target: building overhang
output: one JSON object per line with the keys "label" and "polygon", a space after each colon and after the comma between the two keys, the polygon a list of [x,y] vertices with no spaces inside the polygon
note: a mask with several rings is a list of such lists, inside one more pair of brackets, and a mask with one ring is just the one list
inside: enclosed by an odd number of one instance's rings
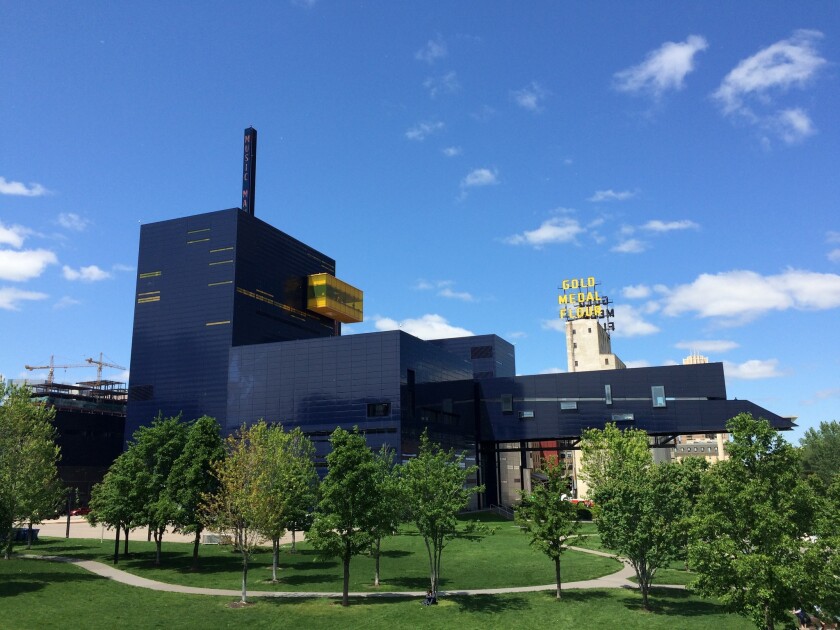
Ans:
{"label": "building overhang", "polygon": [[343,323],[358,323],[363,321],[363,292],[355,287],[344,282],[327,273],[319,273],[308,276],[307,308],[311,311]]}

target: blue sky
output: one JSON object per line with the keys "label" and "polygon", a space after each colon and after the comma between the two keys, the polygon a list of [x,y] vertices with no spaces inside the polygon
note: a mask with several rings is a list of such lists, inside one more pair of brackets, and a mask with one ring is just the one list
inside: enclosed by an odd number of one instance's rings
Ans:
{"label": "blue sky", "polygon": [[[840,66],[840,9],[836,2],[420,2],[364,1],[71,3],[0,1],[0,372],[8,378],[44,376],[23,365],[74,365],[103,353],[107,362],[129,365],[139,224],[239,205],[242,131],[251,124],[259,131],[256,216],[337,259],[337,276],[365,291],[365,321],[345,333],[401,328],[424,338],[493,332],[516,344],[519,374],[565,371],[567,358],[556,297],[562,279],[594,276],[615,308],[613,350],[630,366],[668,365],[696,351],[725,364],[729,397],[751,400],[779,414],[800,417],[791,441],[822,420],[840,419],[840,218]],[[91,368],[57,369],[57,380],[91,380],[96,374]]]}

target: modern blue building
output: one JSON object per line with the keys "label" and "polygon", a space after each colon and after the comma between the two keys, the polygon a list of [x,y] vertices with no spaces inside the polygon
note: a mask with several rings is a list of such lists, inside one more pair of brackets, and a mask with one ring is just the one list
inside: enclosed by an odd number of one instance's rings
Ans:
{"label": "modern blue building", "polygon": [[234,208],[149,224],[141,227],[126,427],[126,438],[160,414],[191,420],[205,414],[215,417],[227,433],[260,419],[300,428],[315,441],[320,466],[332,431],[338,426],[363,430],[372,448],[388,443],[402,459],[412,457],[423,430],[443,446],[465,451],[480,466],[479,481],[488,487],[482,502],[499,503],[500,454],[514,452],[524,454],[538,443],[555,442],[558,449],[574,448],[583,430],[610,422],[643,429],[663,444],[682,434],[723,432],[729,419],[743,411],[765,418],[778,429],[790,429],[793,422],[744,400],[727,400],[723,369],[720,363],[524,376],[516,376],[514,346],[494,335],[425,341],[401,331],[342,335],[342,324],[362,321],[362,292],[336,278],[336,261],[253,216],[253,175],[248,174],[248,211]]}

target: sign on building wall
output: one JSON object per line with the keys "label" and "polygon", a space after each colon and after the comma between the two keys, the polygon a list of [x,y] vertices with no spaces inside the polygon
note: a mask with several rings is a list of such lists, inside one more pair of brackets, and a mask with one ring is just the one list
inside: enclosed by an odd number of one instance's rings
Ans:
{"label": "sign on building wall", "polygon": [[606,295],[601,295],[598,290],[598,284],[595,277],[589,276],[580,278],[564,279],[561,284],[560,288],[562,292],[558,297],[560,308],[560,318],[569,321],[584,319],[606,320],[603,325],[606,330],[614,330],[614,323],[609,320],[614,316],[614,310],[610,307],[612,303]]}

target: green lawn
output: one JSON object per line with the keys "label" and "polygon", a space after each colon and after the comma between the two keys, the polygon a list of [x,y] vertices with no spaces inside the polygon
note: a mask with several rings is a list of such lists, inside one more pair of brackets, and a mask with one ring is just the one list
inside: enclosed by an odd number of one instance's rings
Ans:
{"label": "green lawn", "polygon": [[[551,584],[555,581],[553,564],[546,556],[530,547],[527,536],[511,522],[484,516],[496,532],[477,541],[454,540],[445,548],[442,560],[441,590],[456,590]],[[191,571],[192,544],[168,543],[164,540],[162,566],[154,567],[154,543],[131,540],[129,544],[130,556],[120,559],[118,568],[158,581],[211,588],[238,589],[241,581],[241,556],[228,546],[201,546],[200,571]],[[382,584],[378,590],[373,587],[374,563],[370,557],[356,557],[351,564],[351,591],[424,591],[428,586],[428,558],[423,540],[409,527],[401,535],[384,540],[380,572]],[[342,591],[341,563],[335,559],[322,559],[308,544],[298,544],[298,553],[292,554],[283,549],[280,559],[280,583],[271,584],[271,554],[268,548],[254,555],[249,566],[249,590],[266,590],[328,592]],[[95,539],[45,539],[34,545],[30,553],[46,555],[63,555],[112,563],[113,541],[100,542]],[[563,583],[596,578],[621,569],[617,560],[570,551],[562,556]]]}
{"label": "green lawn", "polygon": [[620,627],[624,630],[699,629],[713,627],[717,630],[752,628],[745,619],[723,613],[719,605],[680,591],[652,590],[653,613],[641,610],[639,593],[622,589],[567,591],[560,602],[555,601],[551,592],[444,598],[439,606],[421,607],[419,598],[354,600],[346,610],[332,600],[306,598],[258,600],[253,606],[243,609],[229,609],[232,598],[164,593],[123,585],[91,574],[72,565],[32,560],[13,559],[0,562],[0,626],[9,630],[84,628],[92,630],[165,628],[169,630],[240,627],[255,628],[341,628],[345,630],[403,627],[410,628],[457,628],[461,630],[496,628],[577,628]]}

